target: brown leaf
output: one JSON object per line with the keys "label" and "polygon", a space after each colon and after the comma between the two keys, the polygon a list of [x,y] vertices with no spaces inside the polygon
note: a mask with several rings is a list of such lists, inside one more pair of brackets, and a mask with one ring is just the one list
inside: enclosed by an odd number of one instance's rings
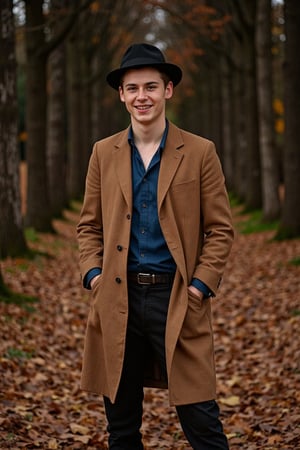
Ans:
{"label": "brown leaf", "polygon": [[220,403],[221,403],[228,406],[235,406],[239,405],[240,401],[240,398],[237,396],[229,396],[231,397],[224,398],[220,398]]}
{"label": "brown leaf", "polygon": [[84,435],[88,434],[89,430],[89,428],[85,426],[80,425],[76,423],[70,423],[70,428],[72,432],[72,433],[76,434],[77,433],[83,435]]}

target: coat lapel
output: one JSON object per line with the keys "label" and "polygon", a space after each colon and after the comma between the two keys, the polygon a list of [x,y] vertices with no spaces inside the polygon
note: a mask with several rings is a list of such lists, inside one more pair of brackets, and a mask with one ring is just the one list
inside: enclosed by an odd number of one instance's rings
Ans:
{"label": "coat lapel", "polygon": [[[166,145],[163,151],[161,161],[158,185],[158,211],[160,212],[162,208],[163,202],[169,189],[173,179],[179,168],[184,156],[184,152],[182,150],[184,143],[180,130],[174,125],[170,123]],[[177,226],[176,221],[172,221],[172,212],[166,209],[164,214],[168,217],[162,223],[163,232],[167,240],[169,247],[178,269],[181,274],[183,279],[187,282],[186,277],[186,273],[184,252],[179,232]],[[169,232],[172,227],[172,233]],[[172,223],[169,222],[171,219]]]}
{"label": "coat lapel", "polygon": [[169,126],[168,136],[166,141],[166,145],[163,151],[160,168],[160,171],[158,185],[158,191],[157,195],[158,201],[158,210],[160,210],[163,201],[171,183],[174,176],[180,164],[183,157],[183,152],[180,151],[180,149],[184,144],[180,130],[174,125],[170,123]]}
{"label": "coat lapel", "polygon": [[118,141],[115,144],[115,148],[113,153],[115,161],[116,171],[117,177],[124,197],[126,202],[130,209],[132,209],[132,191],[131,168],[131,151],[130,146],[128,142],[128,128],[120,133]]}

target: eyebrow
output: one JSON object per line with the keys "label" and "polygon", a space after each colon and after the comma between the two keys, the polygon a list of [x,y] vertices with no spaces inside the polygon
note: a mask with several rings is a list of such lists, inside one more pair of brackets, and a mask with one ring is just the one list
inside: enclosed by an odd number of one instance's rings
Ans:
{"label": "eyebrow", "polygon": [[[157,81],[150,81],[145,83],[144,82],[144,86],[154,85],[158,85],[160,83]],[[130,87],[135,87],[139,84],[135,83],[128,83],[123,86],[127,88]]]}

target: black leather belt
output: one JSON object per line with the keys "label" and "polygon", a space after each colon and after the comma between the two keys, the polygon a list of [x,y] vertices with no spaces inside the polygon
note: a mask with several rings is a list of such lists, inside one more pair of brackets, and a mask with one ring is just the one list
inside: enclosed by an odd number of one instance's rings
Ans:
{"label": "black leather belt", "polygon": [[158,274],[152,273],[135,273],[129,272],[127,277],[129,282],[130,281],[141,285],[162,284],[168,284],[173,281],[174,277],[174,274],[170,273],[162,273]]}

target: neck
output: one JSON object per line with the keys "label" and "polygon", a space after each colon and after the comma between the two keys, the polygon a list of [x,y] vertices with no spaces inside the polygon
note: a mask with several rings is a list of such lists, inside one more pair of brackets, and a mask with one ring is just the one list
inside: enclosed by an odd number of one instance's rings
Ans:
{"label": "neck", "polygon": [[132,128],[136,146],[137,145],[142,144],[146,145],[148,144],[155,143],[159,144],[163,135],[166,125],[165,118],[158,123],[156,122],[150,125],[148,124],[144,124],[136,123],[132,122]]}
{"label": "neck", "polygon": [[154,126],[150,125],[136,124],[139,126],[134,126],[134,123],[132,123],[132,127],[133,131],[135,144],[139,152],[144,164],[145,169],[147,170],[153,156],[157,150],[164,132],[165,128],[165,118],[163,122],[159,123],[155,122]]}

